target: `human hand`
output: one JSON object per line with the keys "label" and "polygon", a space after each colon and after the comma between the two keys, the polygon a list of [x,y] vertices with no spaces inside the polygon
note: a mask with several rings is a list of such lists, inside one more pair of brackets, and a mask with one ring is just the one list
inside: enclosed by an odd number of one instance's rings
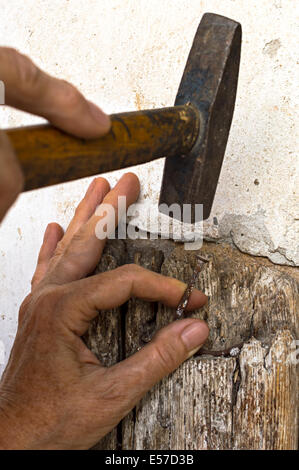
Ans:
{"label": "human hand", "polygon": [[[176,307],[186,287],[184,283],[147,270],[132,264],[86,278],[98,264],[106,241],[95,237],[95,228],[101,216],[93,215],[98,204],[111,204],[117,210],[118,196],[126,196],[127,207],[137,199],[139,192],[139,181],[133,173],[125,174],[112,191],[104,178],[95,179],[77,209],[65,234],[58,224],[50,224],[47,228],[32,283],[32,292],[25,300],[20,309],[18,330],[9,362],[0,384],[0,448],[15,449],[86,449],[92,446],[117,425],[155,383],[174,370],[204,344],[208,334],[208,327],[203,321],[190,318],[176,321],[159,331],[152,341],[135,354],[115,365],[105,368],[83,342],[82,337],[87,330],[91,320],[97,316],[99,310],[111,309],[124,303],[131,297],[136,297],[149,301],[160,301],[171,307]],[[208,298],[196,289],[192,292],[188,307],[194,309],[203,306]]]}
{"label": "human hand", "polygon": [[[91,138],[99,137],[110,129],[110,118],[95,105],[87,100],[83,96],[74,86],[67,82],[50,76],[36,67],[30,59],[13,49],[0,47],[0,79],[5,85],[5,104],[46,118],[55,126],[78,137]],[[13,203],[23,186],[23,178],[21,170],[13,150],[5,133],[0,131],[0,223],[9,208]]]}

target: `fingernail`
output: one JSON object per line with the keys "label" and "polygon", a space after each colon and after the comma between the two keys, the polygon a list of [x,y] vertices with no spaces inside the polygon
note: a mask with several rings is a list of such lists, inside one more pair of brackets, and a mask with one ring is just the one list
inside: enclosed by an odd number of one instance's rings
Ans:
{"label": "fingernail", "polygon": [[208,326],[203,322],[197,321],[189,325],[183,330],[181,334],[181,338],[191,355],[203,345],[207,338],[209,331]]}
{"label": "fingernail", "polygon": [[94,119],[104,128],[108,130],[109,129],[111,124],[110,119],[110,117],[101,110],[98,106],[91,102],[89,102],[89,105],[91,113]]}

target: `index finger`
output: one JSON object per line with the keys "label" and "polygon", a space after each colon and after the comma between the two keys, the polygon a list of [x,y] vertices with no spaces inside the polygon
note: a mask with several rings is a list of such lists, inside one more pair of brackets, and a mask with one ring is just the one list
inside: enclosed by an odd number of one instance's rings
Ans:
{"label": "index finger", "polygon": [[11,48],[2,47],[0,50],[0,79],[4,82],[5,90],[5,103],[16,108],[38,115],[47,119],[55,126],[67,132],[79,137],[88,138],[94,138],[106,133],[110,127],[110,119],[99,107],[85,99],[83,95],[72,85],[66,81],[58,79],[47,74],[40,69],[26,56]]}

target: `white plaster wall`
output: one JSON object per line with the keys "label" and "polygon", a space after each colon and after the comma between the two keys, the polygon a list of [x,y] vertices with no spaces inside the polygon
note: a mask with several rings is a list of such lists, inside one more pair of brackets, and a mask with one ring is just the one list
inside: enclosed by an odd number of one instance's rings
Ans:
{"label": "white plaster wall", "polygon": [[[243,251],[257,255],[268,256],[273,262],[293,265],[299,263],[298,234],[298,159],[296,155],[296,87],[298,83],[298,70],[296,66],[298,34],[296,30],[296,0],[36,0],[0,0],[0,44],[15,47],[28,54],[37,64],[48,72],[73,82],[90,99],[101,105],[107,113],[172,105],[197,26],[203,13],[208,11],[225,15],[241,22],[243,29],[242,57],[237,101],[233,124],[211,217],[205,224],[206,238],[231,240]],[[7,359],[16,328],[18,306],[28,291],[44,229],[49,221],[56,221],[66,226],[89,181],[83,180],[22,195],[0,228],[0,374]],[[134,169],[142,181],[142,200],[154,213],[157,204],[163,166],[163,159]],[[5,108],[0,108],[0,124],[2,128],[40,122],[38,118]],[[146,220],[141,213],[136,223],[142,228],[148,229]],[[121,172],[106,175],[112,184]],[[174,229],[179,236],[179,226]]]}

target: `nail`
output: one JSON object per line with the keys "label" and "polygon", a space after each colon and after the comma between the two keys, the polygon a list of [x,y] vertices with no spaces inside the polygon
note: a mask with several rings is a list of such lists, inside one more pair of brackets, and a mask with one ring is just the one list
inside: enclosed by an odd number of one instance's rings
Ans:
{"label": "nail", "polygon": [[91,102],[89,102],[89,106],[91,113],[93,117],[103,128],[107,129],[107,132],[109,129],[111,124],[110,117],[101,110],[98,106]]}
{"label": "nail", "polygon": [[194,349],[188,353],[188,358],[192,357],[202,346],[201,344],[200,346]]}
{"label": "nail", "polygon": [[200,321],[196,321],[189,325],[183,330],[181,334],[181,338],[191,355],[192,355],[203,345],[207,338],[209,332],[208,327],[205,322]]}

